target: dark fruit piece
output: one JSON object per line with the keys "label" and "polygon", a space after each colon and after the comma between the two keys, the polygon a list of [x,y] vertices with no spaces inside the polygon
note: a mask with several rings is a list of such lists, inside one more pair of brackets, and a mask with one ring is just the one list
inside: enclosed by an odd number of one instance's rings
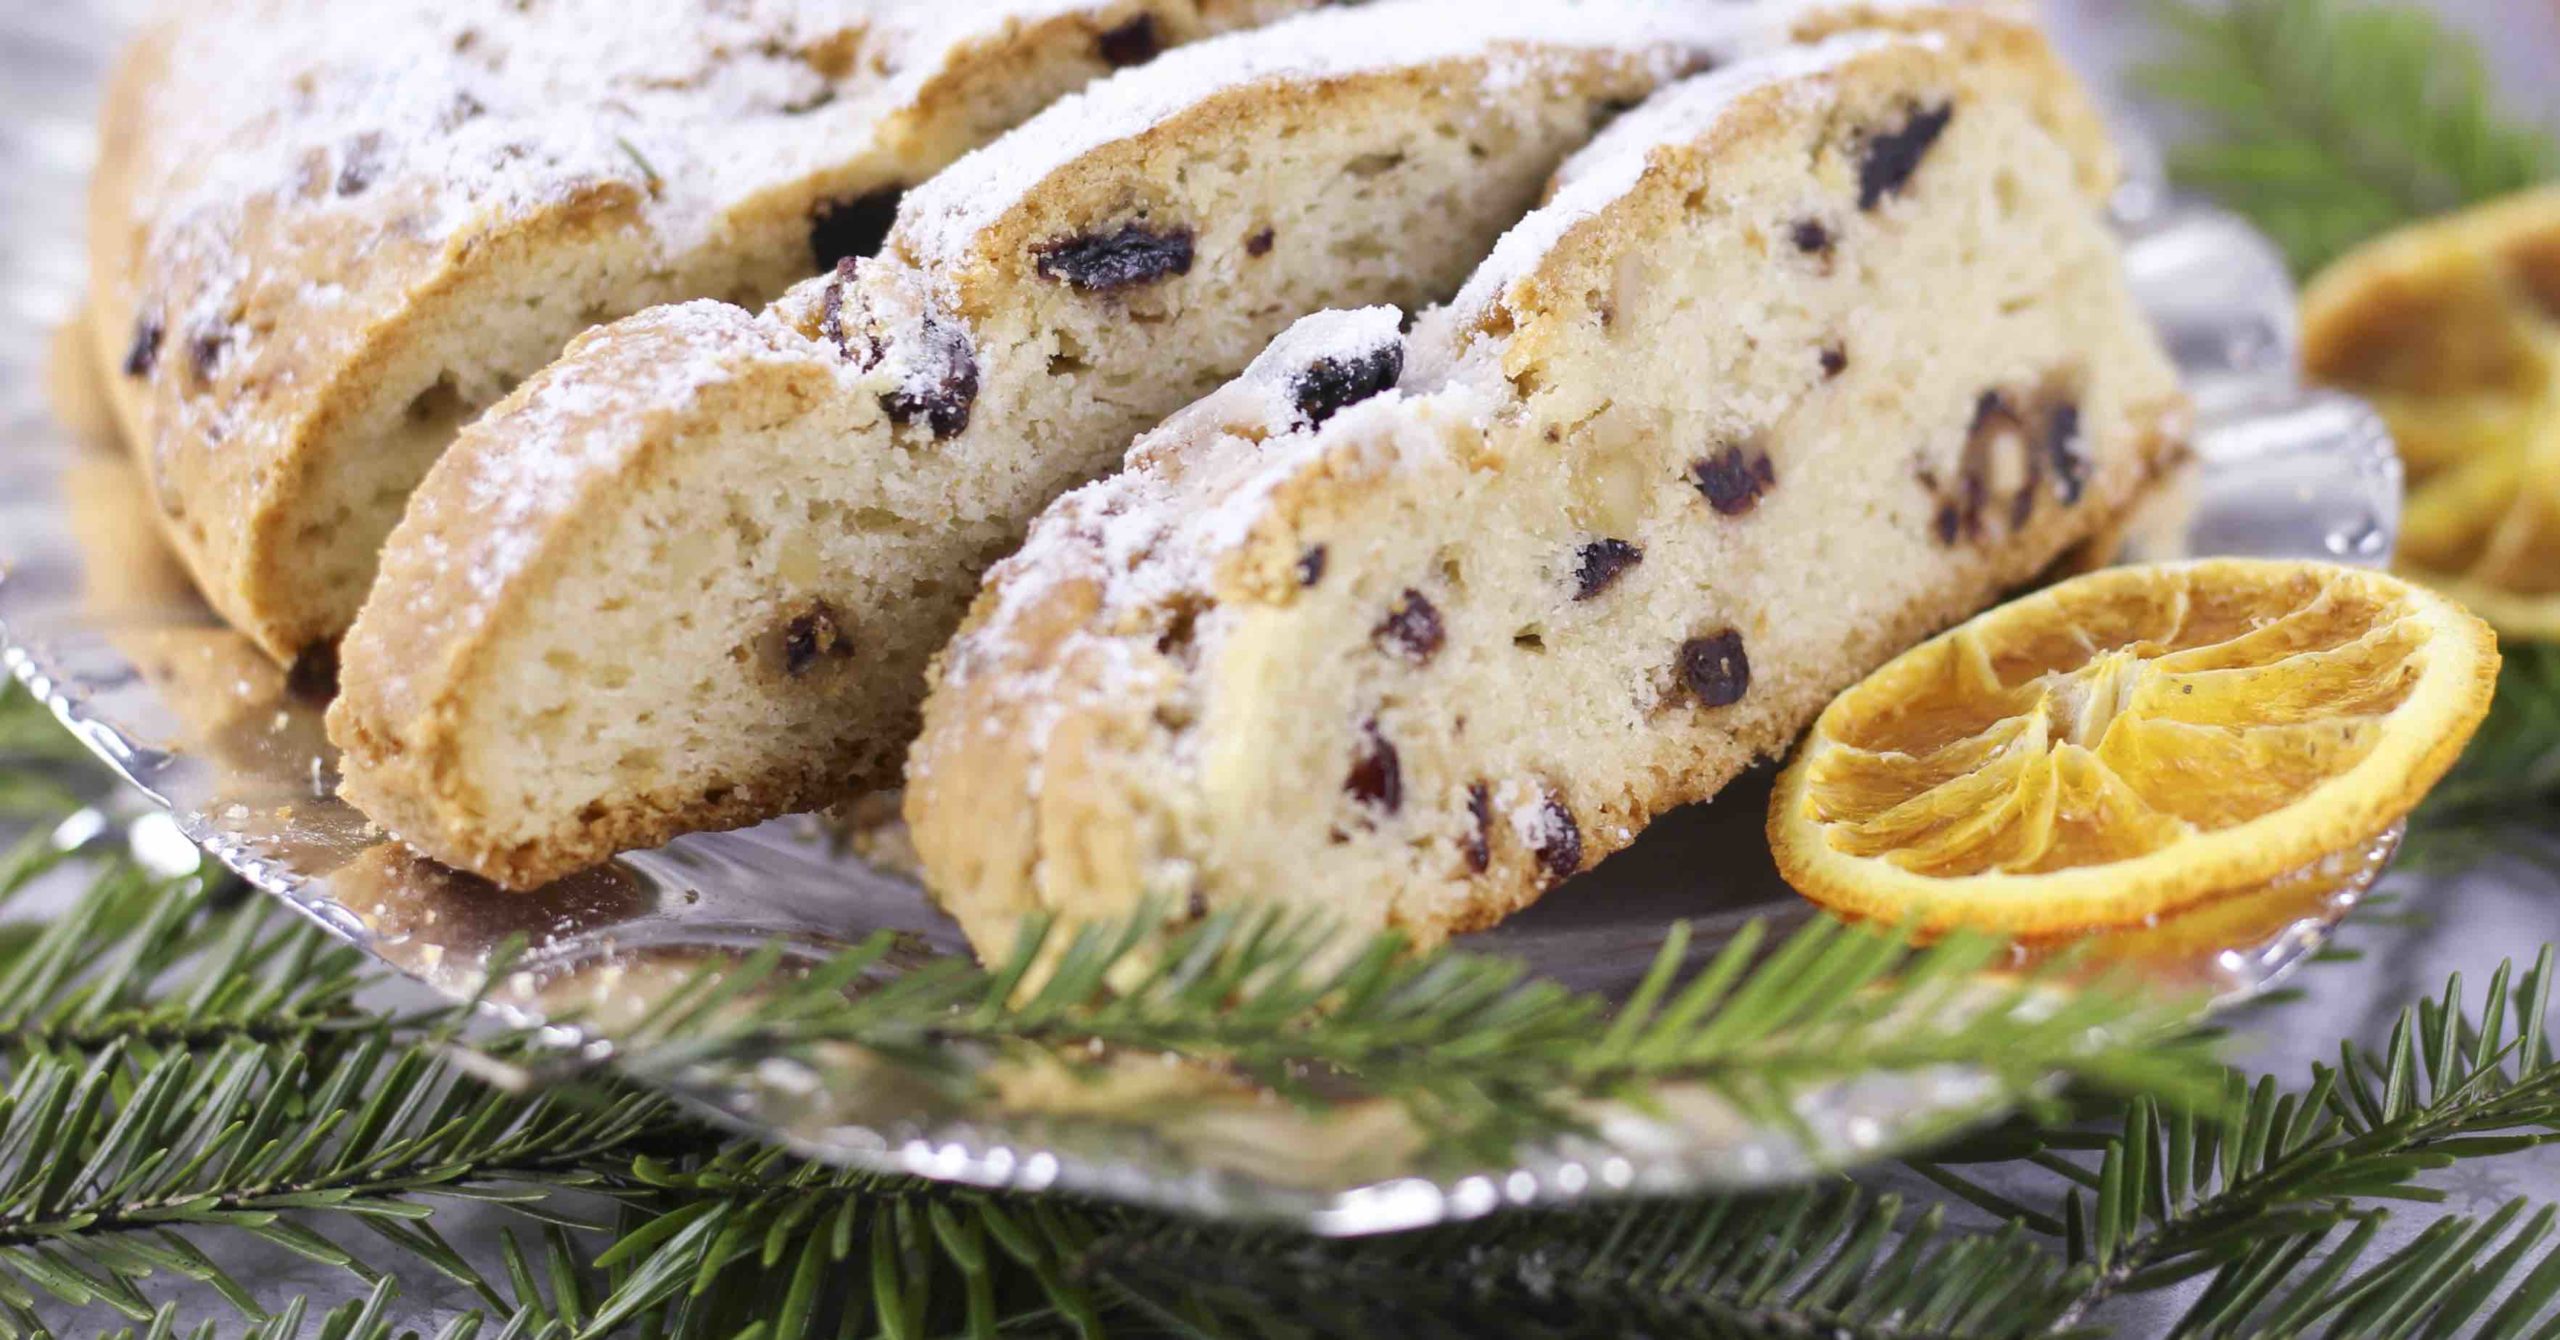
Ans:
{"label": "dark fruit piece", "polygon": [[904,385],[879,397],[883,409],[896,424],[905,425],[922,416],[928,422],[934,439],[945,440],[966,430],[979,386],[979,370],[970,341],[957,326],[931,321],[925,327],[923,346]]}
{"label": "dark fruit piece", "polygon": [[1469,785],[1467,806],[1473,825],[1472,831],[1461,840],[1468,867],[1472,873],[1481,874],[1489,869],[1491,862],[1492,819],[1489,787],[1483,781]]}
{"label": "dark fruit piece", "polygon": [[1822,348],[1819,355],[1820,365],[1826,379],[1838,377],[1845,369],[1848,361],[1844,346],[1835,343]]}
{"label": "dark fruit piece", "polygon": [[1576,600],[1588,600],[1608,590],[1627,569],[1641,563],[1643,555],[1640,548],[1624,540],[1605,538],[1585,544],[1579,551]]}
{"label": "dark fruit piece", "polygon": [[1540,833],[1535,852],[1538,862],[1554,882],[1560,882],[1582,869],[1584,855],[1582,839],[1578,823],[1571,809],[1562,798],[1551,793],[1542,800],[1539,829]]}
{"label": "dark fruit piece", "polygon": [[1271,252],[1276,242],[1276,232],[1272,227],[1266,226],[1246,238],[1245,249],[1249,256],[1259,258]]}
{"label": "dark fruit piece", "polygon": [[208,381],[212,379],[228,349],[231,341],[231,331],[228,326],[211,325],[200,329],[190,340],[187,346],[191,370],[198,381]]}
{"label": "dark fruit piece", "polygon": [[1952,104],[1942,103],[1933,108],[1914,108],[1900,128],[1870,135],[1865,144],[1859,168],[1859,208],[1872,211],[1886,195],[1899,194],[1916,171],[1927,152],[1952,119]]}
{"label": "dark fruit piece", "polygon": [[[836,263],[831,278],[822,292],[820,334],[849,362],[856,361],[844,322],[844,290],[854,280],[858,267],[858,258],[846,257]],[[863,356],[859,361],[866,370],[877,364],[882,351],[873,343],[867,345]]]}
{"label": "dark fruit piece", "polygon": [[1808,218],[1796,221],[1791,227],[1789,235],[1792,243],[1801,253],[1826,255],[1832,250],[1834,240],[1828,228],[1818,220]]}
{"label": "dark fruit piece", "polygon": [[1381,736],[1374,719],[1365,724],[1363,739],[1344,784],[1346,791],[1359,803],[1391,815],[1399,813],[1402,801],[1400,759],[1395,747]]}
{"label": "dark fruit piece", "polygon": [[1404,591],[1385,619],[1373,631],[1373,639],[1386,649],[1417,665],[1427,664],[1445,642],[1445,630],[1437,607],[1418,591],[1409,588]]}
{"label": "dark fruit piece", "polygon": [[2066,505],[2076,505],[2084,493],[2091,464],[2080,433],[2080,415],[2077,405],[2067,402],[2053,406],[2048,413],[2045,428],[2044,450],[2054,472],[2054,489],[2057,497]]}
{"label": "dark fruit piece", "polygon": [[1956,543],[1961,534],[1962,518],[1959,510],[1954,503],[1942,503],[1933,517],[1933,532],[1942,545],[1951,546]]}
{"label": "dark fruit piece", "polygon": [[1164,626],[1155,643],[1158,654],[1189,663],[1194,659],[1199,617],[1205,608],[1205,601],[1186,593],[1174,597],[1163,606]]}
{"label": "dark fruit piece", "polygon": [[831,605],[823,600],[813,600],[807,610],[791,619],[785,628],[783,642],[784,669],[794,678],[807,674],[822,658],[851,656],[852,647]]}
{"label": "dark fruit piece", "polygon": [[867,258],[878,254],[895,220],[902,189],[892,186],[849,199],[820,201],[811,209],[809,234],[811,251],[818,268],[830,269],[847,259]]}
{"label": "dark fruit piece", "polygon": [[1678,667],[1681,680],[1704,707],[1721,708],[1741,701],[1749,689],[1750,669],[1740,632],[1729,629],[1684,642],[1679,650]]}
{"label": "dark fruit piece", "polygon": [[1728,445],[1715,455],[1694,462],[1691,471],[1694,484],[1718,514],[1733,516],[1749,513],[1775,482],[1773,463],[1765,452],[1747,452],[1740,445]]}
{"label": "dark fruit piece", "polygon": [[1404,347],[1398,342],[1349,358],[1322,357],[1291,381],[1291,401],[1311,426],[1321,425],[1343,409],[1393,388],[1401,378],[1404,364]]}
{"label": "dark fruit piece", "polygon": [[1296,562],[1296,572],[1301,587],[1312,587],[1321,580],[1326,569],[1328,554],[1326,546],[1320,544],[1307,547]]}
{"label": "dark fruit piece", "polygon": [[1163,49],[1155,15],[1142,13],[1126,22],[1098,34],[1097,49],[1102,61],[1115,68],[1122,68],[1143,63],[1154,58]]}
{"label": "dark fruit piece", "polygon": [[149,376],[156,366],[160,350],[165,339],[165,325],[158,317],[146,314],[136,321],[132,338],[122,364],[122,371],[129,377],[141,378]]}
{"label": "dark fruit piece", "polygon": [[1193,234],[1188,227],[1159,231],[1134,221],[1111,233],[1073,237],[1034,248],[1036,269],[1044,276],[1090,292],[1109,292],[1189,272],[1194,258]]}
{"label": "dark fruit piece", "polygon": [[368,133],[358,137],[350,144],[334,184],[335,193],[342,198],[360,195],[371,186],[381,170],[381,137],[379,133]]}

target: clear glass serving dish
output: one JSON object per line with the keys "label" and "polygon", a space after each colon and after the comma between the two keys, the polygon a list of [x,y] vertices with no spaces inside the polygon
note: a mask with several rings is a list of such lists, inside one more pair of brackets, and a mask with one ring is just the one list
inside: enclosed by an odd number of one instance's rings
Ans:
{"label": "clear glass serving dish", "polygon": [[[516,1023],[541,1023],[567,1002],[610,1015],[638,1009],[688,964],[778,939],[811,956],[893,930],[912,959],[967,953],[961,937],[892,859],[868,863],[807,819],[679,841],[529,895],[512,895],[415,859],[338,800],[318,702],[210,617],[152,531],[135,478],[89,392],[76,350],[85,103],[72,83],[30,90],[0,141],[10,320],[0,323],[0,653],[12,673],[149,802],[133,836],[191,856],[177,836],[391,968],[456,998],[480,995]],[[1174,1065],[1127,1083],[1054,1085],[1030,1074],[961,1106],[851,1058],[838,1067],[773,1061],[680,1081],[682,1097],[815,1156],[874,1169],[1020,1189],[1056,1187],[1210,1214],[1281,1220],[1336,1234],[1382,1231],[1582,1195],[1758,1185],[1873,1157],[1984,1103],[1984,1078],[1958,1069],[1872,1075],[1802,1096],[1795,1127],[1756,1125],[1708,1092],[1660,1091],[1650,1105],[1593,1107],[1583,1133],[1538,1145],[1497,1166],[1452,1160],[1396,1109],[1356,1107],[1313,1115]],[[2119,210],[2131,276],[2179,363],[2200,410],[2194,460],[2128,541],[2135,555],[2242,553],[2378,561],[2388,554],[2399,509],[2398,467],[2380,423],[2358,402],[2293,386],[2292,289],[2270,247],[2227,215],[2157,206],[2156,184],[2142,183]],[[1760,831],[1768,781],[1762,776],[1659,823],[1635,846],[1501,927],[1463,941],[1580,989],[1630,988],[1675,920],[1691,921],[1701,956],[1750,917],[1792,922],[1807,912],[1774,875]],[[2314,951],[2389,858],[2390,839],[2251,911],[2145,928],[2113,948],[2163,985],[2234,1001],[2262,991]],[[491,951],[514,936],[531,946],[500,982],[484,981]]]}

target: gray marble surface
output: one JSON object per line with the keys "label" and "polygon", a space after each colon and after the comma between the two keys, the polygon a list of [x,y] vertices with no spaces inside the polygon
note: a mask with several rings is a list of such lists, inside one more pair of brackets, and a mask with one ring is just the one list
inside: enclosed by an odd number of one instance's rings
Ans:
{"label": "gray marble surface", "polygon": [[[2233,1018],[2235,1060],[2296,1083],[2314,1060],[2330,1059],[2341,1036],[2379,1043],[2398,1009],[2458,972],[2476,988],[2505,957],[2529,959],[2541,943],[2560,939],[2560,833],[2518,834],[2545,859],[2519,855],[2441,877],[2398,872],[2385,882],[2400,915],[2352,922],[2341,943],[2363,952],[2360,962],[2317,964],[2301,975],[2297,1000],[2246,1010]],[[2560,124],[2560,5],[2539,0],[2434,0],[2448,16],[2480,35],[2491,66],[2517,113]],[[14,105],[74,106],[102,74],[78,45],[48,43],[57,24],[94,22],[77,0],[0,0],[0,36],[12,75],[42,80],[47,96],[10,98]],[[2145,5],[2100,0],[2056,0],[2056,28],[2075,59],[2107,89],[2146,50],[2150,35]],[[2458,1169],[2441,1179],[2449,1210],[2479,1212],[2517,1194],[2560,1201],[2560,1151],[2546,1150],[2500,1160],[2484,1170]],[[268,1252],[227,1259],[268,1300],[307,1292],[319,1301],[353,1294],[345,1275]],[[76,116],[12,116],[0,132],[50,161],[76,164],[92,152],[86,122]],[[430,1332],[467,1298],[430,1277],[404,1278],[403,1322]],[[437,1224],[448,1237],[491,1264],[499,1214],[457,1204]],[[2164,1333],[2182,1300],[2156,1297],[2122,1305],[2099,1318],[2134,1336]],[[17,330],[48,329],[66,312],[13,310],[4,315]],[[2388,1237],[2395,1242],[2418,1230],[2436,1210],[2413,1205],[2400,1213]],[[107,1323],[101,1316],[64,1316],[62,1334],[89,1335]],[[191,1314],[228,1321],[228,1310],[212,1300],[187,1297]],[[0,235],[0,269],[31,263]],[[85,7],[124,16],[136,7],[132,0],[109,0]],[[0,214],[26,207],[0,181]],[[387,983],[385,1003],[395,1003],[403,986]],[[2117,98],[2129,118],[2140,119],[2128,100]]]}

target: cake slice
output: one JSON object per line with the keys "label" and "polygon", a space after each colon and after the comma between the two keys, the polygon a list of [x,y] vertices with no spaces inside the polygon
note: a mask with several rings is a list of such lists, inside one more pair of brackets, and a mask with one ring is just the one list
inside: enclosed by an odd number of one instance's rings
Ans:
{"label": "cake slice", "polygon": [[532,885],[632,847],[826,804],[857,786],[894,781],[933,653],[958,623],[981,573],[1055,495],[1115,465],[1136,432],[1235,374],[1295,316],[1337,305],[1446,298],[1598,125],[1726,46],[1776,31],[1767,7],[1600,0],[1490,10],[1466,0],[1409,0],[1317,14],[1176,51],[1068,99],[909,194],[881,255],[801,286],[762,315],[710,302],[656,309],[595,332],[468,431],[412,502],[345,650],[331,734],[344,750],[344,795],[425,853],[513,886]]}
{"label": "cake slice", "polygon": [[2069,77],[2033,29],[1987,18],[1933,35],[1852,35],[1734,65],[1664,92],[1576,156],[1553,200],[1511,232],[1453,303],[1404,336],[1392,309],[1328,314],[1302,321],[1237,380],[1139,441],[1123,473],[1062,498],[989,578],[966,626],[943,656],[908,771],[907,814],[930,887],[986,954],[1007,952],[1024,918],[1122,915],[1150,899],[1177,918],[1241,903],[1318,911],[1353,930],[1399,927],[1421,944],[1493,922],[1629,843],[1656,813],[1710,796],[1756,759],[1779,755],[1828,698],[1904,646],[1978,608],[2114,518],[2179,436],[2183,408],[2169,366],[2129,296],[2101,210],[2108,155]]}
{"label": "cake slice", "polygon": [[122,62],[107,104],[91,216],[95,353],[169,531],[216,610],[279,658],[329,643],[352,619],[406,495],[462,424],[552,357],[581,329],[654,303],[707,296],[756,303],[878,241],[899,190],[1080,84],[1174,44],[1310,7],[1316,0],[752,0],[718,4],[584,0],[203,0],[168,7]]}

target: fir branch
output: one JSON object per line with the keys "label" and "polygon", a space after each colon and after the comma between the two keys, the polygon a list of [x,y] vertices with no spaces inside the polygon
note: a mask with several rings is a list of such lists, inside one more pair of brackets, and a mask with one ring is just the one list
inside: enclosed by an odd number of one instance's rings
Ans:
{"label": "fir branch", "polygon": [[[1993,988],[1984,974],[2006,947],[1984,939],[1954,936],[1927,948],[1820,918],[1763,956],[1763,927],[1752,923],[1695,971],[1687,971],[1688,928],[1675,925],[1636,995],[1624,1006],[1528,976],[1516,961],[1455,951],[1413,957],[1390,935],[1349,953],[1314,923],[1248,914],[1217,914],[1156,945],[1146,914],[1121,924],[1084,928],[1058,946],[1035,926],[1008,960],[988,970],[947,958],[882,979],[895,940],[882,936],[801,974],[787,973],[778,949],[697,980],[621,1040],[616,1070],[658,1082],[830,1044],[855,1045],[964,1086],[988,1054],[1029,1054],[1077,1065],[1116,1054],[1178,1054],[1212,1064],[1302,1103],[1373,1097],[1402,1103],[1451,1161],[1508,1160],[1524,1142],[1575,1128],[1574,1105],[1676,1083],[1709,1087],[1758,1121],[1789,1122],[1798,1100],[1820,1086],[1882,1071],[1965,1065],[1992,1079],[1982,1110],[1948,1115],[1950,1124],[2034,1098],[2060,1076],[2109,1092],[2154,1094],[2180,1104],[2211,1100],[2219,1067],[2189,1031],[2194,1002],[2158,999],[2128,983],[2074,983],[2050,967]],[[1051,969],[1036,991],[1022,986],[1040,964]]]}
{"label": "fir branch", "polygon": [[1137,1307],[1175,1333],[1208,1335],[1526,1337],[1599,1340],[1628,1334],[1842,1338],[1846,1340],[1988,1340],[2029,1334],[2071,1298],[2079,1278],[2019,1227],[1989,1234],[1949,1233],[1940,1209],[1910,1217],[1901,1198],[1828,1183],[1780,1195],[1634,1205],[1495,1221],[1354,1244],[1196,1227],[1159,1227],[1098,1239],[1078,1265],[1129,1290]]}
{"label": "fir branch", "polygon": [[2231,0],[2226,4],[2167,3],[2159,11],[2173,42],[2165,57],[2139,71],[2138,80],[2152,95],[2191,115],[2199,132],[2177,144],[2168,158],[2173,181],[2240,211],[2281,246],[2299,273],[2308,274],[2356,243],[2397,225],[2521,189],[2560,172],[2560,153],[2545,134],[2503,120],[2475,47],[2422,9],[2327,0]]}
{"label": "fir branch", "polygon": [[[2409,1309],[2400,1320],[2451,1326],[2468,1319],[2443,1312],[2455,1300],[2485,1306],[2495,1287],[2468,1276],[2451,1293],[2419,1295],[2447,1284],[2440,1258],[2384,1270],[2345,1294],[2271,1301],[2274,1278],[2299,1265],[2341,1228],[2352,1229],[2347,1244],[2327,1257],[2343,1271],[2370,1238],[2376,1201],[2441,1201],[2421,1177],[2463,1159],[2504,1156],[2560,1139],[2560,1068],[2547,1034],[2554,955],[2549,947],[2520,980],[2509,963],[2494,974],[2477,1015],[2468,1010],[2458,975],[2439,996],[2405,1008],[2379,1053],[2343,1044],[2338,1066],[2316,1066],[2306,1088],[2283,1093],[2270,1078],[2250,1084],[2235,1075],[2222,1118],[2209,1121],[2136,1102],[2093,1168],[2061,1157],[2024,1131],[2036,1162],[2062,1180],[2060,1214],[2051,1214],[1933,1164],[1931,1174],[1970,1200],[2016,1222],[2049,1225],[2064,1240],[2067,1258],[2097,1271],[2055,1321],[2075,1326],[2119,1294],[2156,1290],[2207,1273],[2216,1276],[2205,1297],[2216,1326],[2232,1333],[2298,1306],[2313,1320],[2333,1307],[2369,1321],[2368,1307]],[[2486,1227],[2448,1219],[2428,1230],[2430,1247]]]}
{"label": "fir branch", "polygon": [[424,1214],[414,1197],[435,1194],[521,1194],[525,1188],[588,1187],[601,1181],[592,1160],[608,1150],[626,1157],[669,1120],[662,1100],[629,1095],[607,1105],[520,1098],[464,1082],[423,1046],[399,1046],[377,1034],[325,1061],[312,1061],[299,1045],[232,1042],[205,1052],[173,1052],[148,1060],[120,1045],[77,1060],[39,1057],[18,1066],[0,1103],[0,1313],[26,1313],[43,1294],[77,1308],[99,1303],[140,1321],[152,1315],[139,1281],[161,1269],[196,1279],[252,1311],[250,1294],[191,1243],[187,1231],[219,1228],[249,1235],[309,1259],[371,1275],[354,1253],[284,1216],[288,1212],[344,1216],[464,1281],[436,1242],[406,1225]]}
{"label": "fir branch", "polygon": [[[332,1032],[415,1029],[421,1019],[383,1019],[354,1002],[365,962],[358,952],[320,936],[265,899],[251,900],[218,916],[207,915],[216,887],[204,878],[154,879],[125,862],[112,862],[96,875],[88,893],[31,934],[0,951],[0,1068],[39,1055],[121,1046],[148,1055],[167,1049],[207,1048],[231,1041],[288,1042]],[[27,839],[0,872],[0,905],[19,894],[37,874],[60,860],[41,832]]]}

